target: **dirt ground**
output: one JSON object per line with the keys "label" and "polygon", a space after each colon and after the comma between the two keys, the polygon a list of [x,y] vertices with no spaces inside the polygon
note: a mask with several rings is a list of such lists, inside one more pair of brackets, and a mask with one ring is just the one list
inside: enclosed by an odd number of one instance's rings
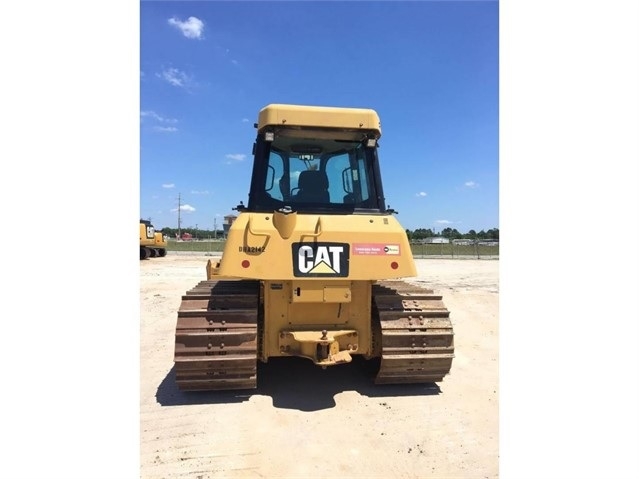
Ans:
{"label": "dirt ground", "polygon": [[419,277],[410,280],[441,293],[450,312],[455,335],[455,357],[450,374],[440,384],[375,386],[366,362],[356,357],[352,363],[321,370],[305,359],[277,358],[258,366],[258,389],[244,392],[180,392],[175,385],[173,366],[174,330],[181,295],[205,277],[205,265],[210,256],[172,255],[140,261],[141,342],[140,349],[140,478],[210,478],[497,478],[499,470],[499,392],[498,388],[499,342],[499,261],[470,259],[416,259]]}

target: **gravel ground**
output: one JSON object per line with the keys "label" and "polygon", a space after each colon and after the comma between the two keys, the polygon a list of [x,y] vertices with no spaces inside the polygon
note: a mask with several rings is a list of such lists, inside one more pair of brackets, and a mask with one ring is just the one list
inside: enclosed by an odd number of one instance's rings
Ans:
{"label": "gravel ground", "polygon": [[324,478],[329,477],[352,478],[498,478],[499,422],[498,349],[499,260],[416,259],[419,277],[409,280],[442,293],[454,326],[456,354],[451,373],[438,385],[402,385],[374,386],[364,360],[323,370],[304,359],[278,357],[258,366],[258,387],[255,391],[181,393],[175,385],[173,366],[174,328],[181,295],[205,277],[206,255],[170,255],[140,262],[141,345],[140,350],[140,472],[141,478]]}

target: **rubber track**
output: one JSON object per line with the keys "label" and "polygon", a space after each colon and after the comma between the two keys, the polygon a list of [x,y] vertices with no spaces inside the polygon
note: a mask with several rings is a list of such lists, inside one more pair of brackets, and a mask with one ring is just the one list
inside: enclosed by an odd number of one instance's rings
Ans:
{"label": "rubber track", "polygon": [[257,387],[256,375],[259,292],[259,282],[250,280],[213,280],[201,282],[183,296],[178,313],[175,338],[175,354],[174,359],[177,385],[182,390],[208,390],[253,389]]}
{"label": "rubber track", "polygon": [[442,296],[434,294],[432,290],[423,289],[402,281],[382,281],[373,285],[373,326],[377,331],[377,341],[381,342],[381,359],[380,368],[375,380],[375,384],[412,383],[428,383],[442,381],[444,376],[449,373],[454,355],[454,335],[449,313],[442,300]]}

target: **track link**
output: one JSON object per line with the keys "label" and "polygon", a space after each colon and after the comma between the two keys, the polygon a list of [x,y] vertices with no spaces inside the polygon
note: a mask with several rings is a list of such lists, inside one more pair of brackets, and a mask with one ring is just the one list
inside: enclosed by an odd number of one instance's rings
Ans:
{"label": "track link", "polygon": [[435,295],[432,290],[423,289],[402,281],[382,281],[373,285],[373,323],[381,350],[381,359],[380,368],[375,380],[375,384],[414,383],[426,383],[442,381],[444,376],[449,373],[454,355],[454,339],[452,324],[447,310],[440,295]]}
{"label": "track link", "polygon": [[250,280],[210,280],[201,282],[182,296],[182,300],[178,313],[175,338],[175,354],[174,359],[177,385],[182,390],[208,390],[253,389],[257,387],[256,374],[259,297],[259,282]]}

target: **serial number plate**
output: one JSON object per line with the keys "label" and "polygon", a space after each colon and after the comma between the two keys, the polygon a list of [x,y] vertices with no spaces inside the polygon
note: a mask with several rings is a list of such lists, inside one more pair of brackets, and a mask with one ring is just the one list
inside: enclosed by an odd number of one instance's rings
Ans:
{"label": "serial number plate", "polygon": [[250,253],[260,253],[265,252],[265,246],[239,246],[239,252]]}

